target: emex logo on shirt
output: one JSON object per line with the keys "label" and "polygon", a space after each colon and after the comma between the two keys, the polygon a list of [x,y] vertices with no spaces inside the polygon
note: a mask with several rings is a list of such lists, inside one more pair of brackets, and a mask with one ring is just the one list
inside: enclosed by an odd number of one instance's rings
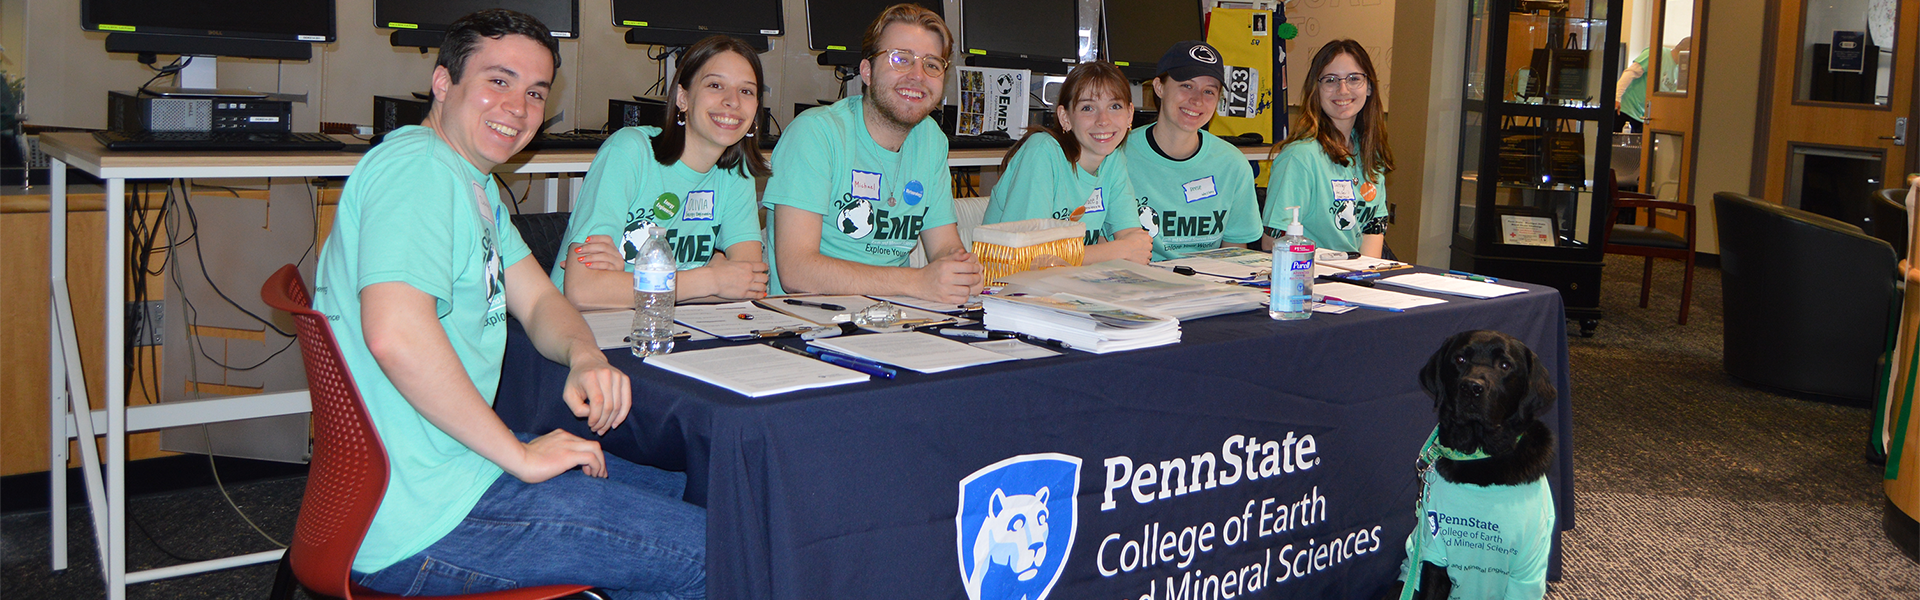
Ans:
{"label": "emex logo on shirt", "polygon": [[892,212],[876,203],[864,198],[859,198],[850,193],[834,203],[836,214],[833,223],[836,230],[852,239],[893,240],[917,240],[924,225],[925,214],[905,214],[895,217]]}

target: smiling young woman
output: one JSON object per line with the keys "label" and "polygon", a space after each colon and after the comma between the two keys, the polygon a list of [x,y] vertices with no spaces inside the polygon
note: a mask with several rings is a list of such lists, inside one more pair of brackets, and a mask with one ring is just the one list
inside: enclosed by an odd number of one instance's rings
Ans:
{"label": "smiling young woman", "polygon": [[1281,145],[1274,160],[1266,212],[1266,243],[1280,236],[1291,220],[1289,207],[1301,207],[1299,214],[1307,237],[1323,248],[1382,257],[1388,213],[1384,174],[1394,168],[1381,106],[1374,96],[1378,76],[1364,47],[1351,39],[1329,41],[1313,58],[1293,133]]}
{"label": "smiling young woman", "polygon": [[1144,263],[1150,258],[1152,236],[1142,227],[1125,155],[1116,152],[1129,132],[1133,111],[1127,80],[1116,66],[1100,60],[1079,65],[1063,81],[1055,111],[1057,125],[1035,128],[1010,151],[1002,166],[1002,177],[994,187],[983,221],[988,224],[1038,218],[1051,218],[1082,222],[1087,225],[1085,264],[1121,259]]}

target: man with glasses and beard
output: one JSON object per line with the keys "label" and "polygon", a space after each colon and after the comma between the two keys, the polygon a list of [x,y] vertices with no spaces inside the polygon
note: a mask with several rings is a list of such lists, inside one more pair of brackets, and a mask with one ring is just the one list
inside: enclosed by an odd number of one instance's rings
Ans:
{"label": "man with glasses and beard", "polygon": [[[866,56],[858,68],[866,93],[800,114],[785,131],[772,156],[773,172],[762,201],[773,208],[772,243],[768,248],[771,294],[798,293],[902,295],[958,305],[980,290],[982,280],[980,263],[962,244],[955,223],[945,136],[927,116],[943,102],[953,35],[939,15],[912,3],[887,7],[869,27],[862,44]],[[917,270],[908,266],[908,256],[916,244],[924,244],[930,264]]]}

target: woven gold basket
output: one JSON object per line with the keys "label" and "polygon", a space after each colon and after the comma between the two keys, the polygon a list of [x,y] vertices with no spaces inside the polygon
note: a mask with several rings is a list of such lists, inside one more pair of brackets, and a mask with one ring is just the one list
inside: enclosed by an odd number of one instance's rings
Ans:
{"label": "woven gold basket", "polygon": [[1053,219],[1031,219],[976,227],[973,232],[972,250],[983,266],[985,282],[992,283],[1010,275],[1030,270],[1034,260],[1043,255],[1056,255],[1074,267],[1083,264],[1085,227],[1082,223]]}

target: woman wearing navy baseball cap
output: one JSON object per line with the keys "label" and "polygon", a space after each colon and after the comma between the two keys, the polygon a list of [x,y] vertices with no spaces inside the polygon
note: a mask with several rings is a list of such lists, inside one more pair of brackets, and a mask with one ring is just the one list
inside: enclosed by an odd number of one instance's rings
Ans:
{"label": "woman wearing navy baseball cap", "polygon": [[1128,161],[1142,225],[1153,235],[1153,260],[1167,260],[1225,245],[1242,247],[1260,239],[1262,231],[1250,162],[1237,148],[1204,130],[1218,108],[1226,72],[1218,50],[1202,41],[1176,42],[1161,58],[1151,85],[1158,100],[1158,117],[1154,123],[1132,131],[1122,149]]}

